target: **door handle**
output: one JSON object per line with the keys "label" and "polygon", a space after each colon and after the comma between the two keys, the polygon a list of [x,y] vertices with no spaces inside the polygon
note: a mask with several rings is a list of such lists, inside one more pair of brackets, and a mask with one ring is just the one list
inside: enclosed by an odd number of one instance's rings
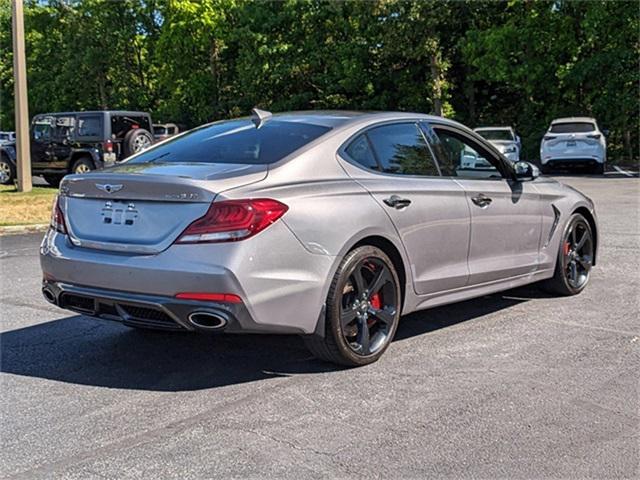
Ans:
{"label": "door handle", "polygon": [[481,207],[482,208],[484,208],[490,205],[492,201],[492,199],[483,194],[476,195],[478,196],[472,197],[472,199],[473,203]]}
{"label": "door handle", "polygon": [[391,195],[390,197],[383,200],[384,203],[389,206],[397,209],[401,209],[406,207],[411,204],[411,200],[397,196],[398,195]]}

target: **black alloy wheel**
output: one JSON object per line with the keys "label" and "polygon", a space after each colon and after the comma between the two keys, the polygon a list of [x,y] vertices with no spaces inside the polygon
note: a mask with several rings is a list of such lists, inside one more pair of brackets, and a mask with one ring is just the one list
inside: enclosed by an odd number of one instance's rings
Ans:
{"label": "black alloy wheel", "polygon": [[577,213],[572,215],[565,229],[560,243],[557,262],[554,276],[545,283],[547,290],[560,295],[574,295],[580,293],[586,286],[589,280],[595,252],[595,245],[592,227],[583,215]]}
{"label": "black alloy wheel", "polygon": [[313,335],[305,338],[306,345],[316,357],[335,363],[351,366],[360,366],[374,362],[382,355],[393,339],[398,325],[401,309],[401,291],[397,273],[391,260],[382,250],[372,246],[361,246],[349,252],[342,261],[333,279],[327,299],[324,336]]}

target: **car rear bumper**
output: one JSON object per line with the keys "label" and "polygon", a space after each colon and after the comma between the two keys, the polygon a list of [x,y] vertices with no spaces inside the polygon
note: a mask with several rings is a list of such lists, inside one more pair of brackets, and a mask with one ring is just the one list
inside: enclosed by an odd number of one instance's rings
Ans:
{"label": "car rear bumper", "polygon": [[[44,280],[42,290],[46,300],[55,305],[74,312],[97,318],[118,321],[131,326],[145,328],[176,331],[220,332],[235,333],[259,333],[265,331],[273,333],[300,333],[299,329],[292,327],[266,327],[255,322],[243,303],[207,302],[177,299],[173,297],[140,294],[72,285],[59,282]],[[205,316],[209,321],[205,323],[198,319]]]}
{"label": "car rear bumper", "polygon": [[[50,230],[43,239],[40,258],[45,287],[51,291],[56,304],[64,308],[87,315],[133,323],[140,320],[129,307],[151,308],[152,312],[141,312],[152,320],[166,321],[168,329],[199,330],[189,320],[189,315],[197,309],[226,316],[226,325],[220,331],[256,333],[292,333],[305,334],[314,333],[323,304],[335,257],[309,253],[281,221],[276,223],[255,237],[239,242],[191,245],[173,245],[158,254],[126,254],[75,247],[65,235]],[[175,295],[186,292],[205,293],[224,293],[236,295],[243,301],[239,304],[178,300]]]}
{"label": "car rear bumper", "polygon": [[603,158],[599,157],[552,157],[541,161],[542,165],[553,167],[561,168],[584,167],[592,167],[603,164],[604,162]]}

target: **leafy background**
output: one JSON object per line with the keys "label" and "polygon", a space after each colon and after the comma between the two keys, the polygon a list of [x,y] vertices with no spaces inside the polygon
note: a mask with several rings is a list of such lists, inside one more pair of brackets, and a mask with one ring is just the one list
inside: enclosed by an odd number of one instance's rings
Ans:
{"label": "leafy background", "polygon": [[[580,115],[596,116],[601,126],[610,130],[609,159],[634,163],[639,157],[639,57],[640,7],[637,1],[419,1],[413,2],[389,0],[347,1],[288,0],[277,2],[233,0],[38,0],[25,2],[25,16],[30,114],[52,111],[117,108],[149,110],[156,121],[172,121],[188,127],[230,116],[245,115],[254,106],[278,111],[294,109],[355,109],[420,111],[445,115],[471,126],[512,124],[522,134],[525,158],[537,159],[539,142],[551,119],[561,116]],[[0,0],[0,129],[13,129],[13,101],[10,0]]]}

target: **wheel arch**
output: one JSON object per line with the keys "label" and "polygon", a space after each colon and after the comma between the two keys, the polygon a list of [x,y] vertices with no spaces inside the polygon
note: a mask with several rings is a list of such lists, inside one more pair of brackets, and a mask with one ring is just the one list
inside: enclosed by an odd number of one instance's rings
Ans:
{"label": "wheel arch", "polygon": [[96,169],[100,167],[97,157],[91,152],[87,150],[77,150],[79,151],[74,151],[71,155],[69,159],[68,169],[69,173],[72,173],[73,167],[77,161],[83,158],[89,159],[93,164]]}
{"label": "wheel arch", "polygon": [[391,260],[399,278],[401,293],[401,310],[404,306],[406,295],[406,289],[407,275],[404,260],[399,250],[393,242],[383,236],[377,235],[373,235],[362,238],[347,250],[351,251],[356,248],[366,245],[370,245],[378,248],[384,252]]}
{"label": "wheel arch", "polygon": [[599,242],[597,226],[595,218],[590,210],[584,206],[580,206],[573,211],[572,214],[578,213],[585,217],[585,218],[589,224],[593,234],[594,244],[594,252],[593,265],[596,265],[598,248],[598,242]]}

